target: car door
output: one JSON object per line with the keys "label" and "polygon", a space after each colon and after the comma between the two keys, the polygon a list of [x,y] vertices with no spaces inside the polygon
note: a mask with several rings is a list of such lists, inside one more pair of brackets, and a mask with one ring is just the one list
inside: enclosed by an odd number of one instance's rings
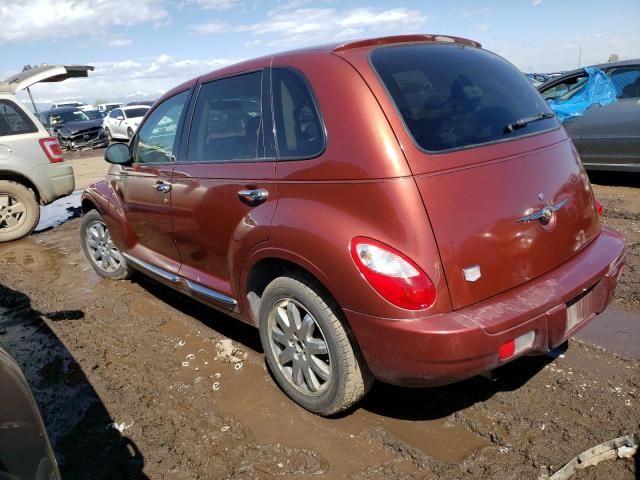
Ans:
{"label": "car door", "polygon": [[118,108],[112,110],[111,115],[113,128],[112,132],[115,136],[122,137],[124,134],[123,130],[124,116],[122,110]]}
{"label": "car door", "polygon": [[607,106],[593,105],[585,112],[582,124],[581,139],[582,148],[580,153],[583,161],[586,165],[603,165],[622,168],[631,164],[640,163],[640,65],[634,66],[615,67],[607,72],[616,90],[617,100]]}
{"label": "car door", "polygon": [[[581,72],[559,78],[554,82],[549,85],[542,88],[540,92],[545,100],[565,100],[570,98],[581,90],[585,86],[588,79],[586,72],[582,71]],[[581,153],[582,144],[581,139],[583,124],[583,116],[577,116],[566,119],[563,123],[563,126],[574,143],[577,150]]]}
{"label": "car door", "polygon": [[225,78],[200,82],[193,111],[187,147],[175,165],[172,182],[172,215],[174,226],[174,238],[182,259],[180,275],[189,281],[192,292],[203,300],[229,307],[235,306],[232,265],[239,263],[250,248],[267,238],[276,203],[275,165],[269,99],[266,73],[262,69]]}
{"label": "car door", "polygon": [[110,173],[114,178],[116,184],[114,188],[121,203],[120,212],[125,218],[125,223],[128,231],[118,243],[126,245],[125,253],[132,257],[172,273],[177,273],[180,265],[180,256],[172,237],[172,224],[170,207],[172,192],[171,177],[174,166],[174,157],[178,142],[178,127],[183,120],[186,104],[191,92],[187,90],[170,97],[157,106],[141,127],[139,132],[132,141],[132,163]]}

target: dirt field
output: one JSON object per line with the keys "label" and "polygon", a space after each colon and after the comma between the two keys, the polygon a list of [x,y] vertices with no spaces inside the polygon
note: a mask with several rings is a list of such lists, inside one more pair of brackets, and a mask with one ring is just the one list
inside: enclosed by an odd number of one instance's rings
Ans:
{"label": "dirt field", "polygon": [[[334,478],[373,479],[534,479],[546,471],[554,472],[580,452],[604,441],[640,430],[640,361],[572,340],[566,353],[521,359],[498,371],[494,380],[479,377],[451,386],[429,389],[405,389],[376,384],[360,407],[337,419],[321,419],[299,408],[278,390],[265,367],[257,331],[190,300],[140,275],[122,283],[99,279],[84,259],[78,239],[79,219],[0,248],[0,344],[15,356],[25,371],[44,416],[65,479],[219,479]],[[616,307],[640,313],[640,190],[617,177],[594,177],[596,193],[605,206],[605,223],[625,233],[631,253],[616,299]],[[573,479],[634,479],[640,462],[640,459],[610,461],[579,473]],[[105,168],[103,161],[74,157],[73,165],[86,182]]]}

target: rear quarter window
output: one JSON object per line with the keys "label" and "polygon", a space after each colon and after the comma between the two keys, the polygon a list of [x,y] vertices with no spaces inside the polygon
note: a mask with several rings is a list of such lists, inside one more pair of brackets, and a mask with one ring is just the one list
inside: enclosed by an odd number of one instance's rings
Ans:
{"label": "rear quarter window", "polygon": [[421,149],[431,152],[442,152],[462,149],[489,143],[508,140],[558,127],[556,118],[548,118],[528,123],[523,128],[509,129],[508,125],[525,118],[552,113],[547,104],[522,73],[502,58],[485,50],[453,44],[416,44],[378,48],[371,53],[371,62],[392,99],[413,140]]}
{"label": "rear quarter window", "polygon": [[0,100],[0,136],[18,135],[21,134],[34,133],[38,131],[36,126],[22,110],[14,103],[8,100]]}

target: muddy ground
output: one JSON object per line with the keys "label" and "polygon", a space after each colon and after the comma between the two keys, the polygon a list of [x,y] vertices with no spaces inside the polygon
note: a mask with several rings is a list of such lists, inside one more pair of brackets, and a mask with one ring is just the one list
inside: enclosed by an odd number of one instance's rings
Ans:
{"label": "muddy ground", "polygon": [[[78,238],[79,218],[11,244],[0,245],[0,344],[15,356],[25,371],[41,409],[65,479],[239,479],[262,478],[441,479],[536,478],[544,471],[555,471],[580,452],[604,441],[640,430],[640,361],[573,340],[565,353],[521,359],[499,370],[493,380],[478,377],[452,386],[428,389],[405,389],[377,384],[357,409],[337,419],[324,419],[307,413],[287,399],[275,385],[265,367],[257,331],[194,302],[142,276],[118,283],[98,278],[83,257]],[[625,232],[630,246],[629,265],[622,278],[615,306],[640,313],[640,190],[618,178],[603,177],[594,188],[605,207],[605,223]],[[574,477],[581,479],[634,479],[640,459],[605,462]]]}

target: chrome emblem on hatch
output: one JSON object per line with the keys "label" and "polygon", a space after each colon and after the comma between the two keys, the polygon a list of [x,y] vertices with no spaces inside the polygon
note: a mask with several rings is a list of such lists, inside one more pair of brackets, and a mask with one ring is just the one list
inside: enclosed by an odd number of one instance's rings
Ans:
{"label": "chrome emblem on hatch", "polygon": [[566,199],[553,205],[547,206],[531,214],[525,216],[517,220],[518,223],[524,222],[528,222],[536,220],[540,220],[543,224],[547,224],[552,220],[555,213],[567,204],[568,199]]}
{"label": "chrome emblem on hatch", "polygon": [[538,197],[540,201],[543,201],[544,199],[544,195],[541,191],[539,194],[538,192]]}

